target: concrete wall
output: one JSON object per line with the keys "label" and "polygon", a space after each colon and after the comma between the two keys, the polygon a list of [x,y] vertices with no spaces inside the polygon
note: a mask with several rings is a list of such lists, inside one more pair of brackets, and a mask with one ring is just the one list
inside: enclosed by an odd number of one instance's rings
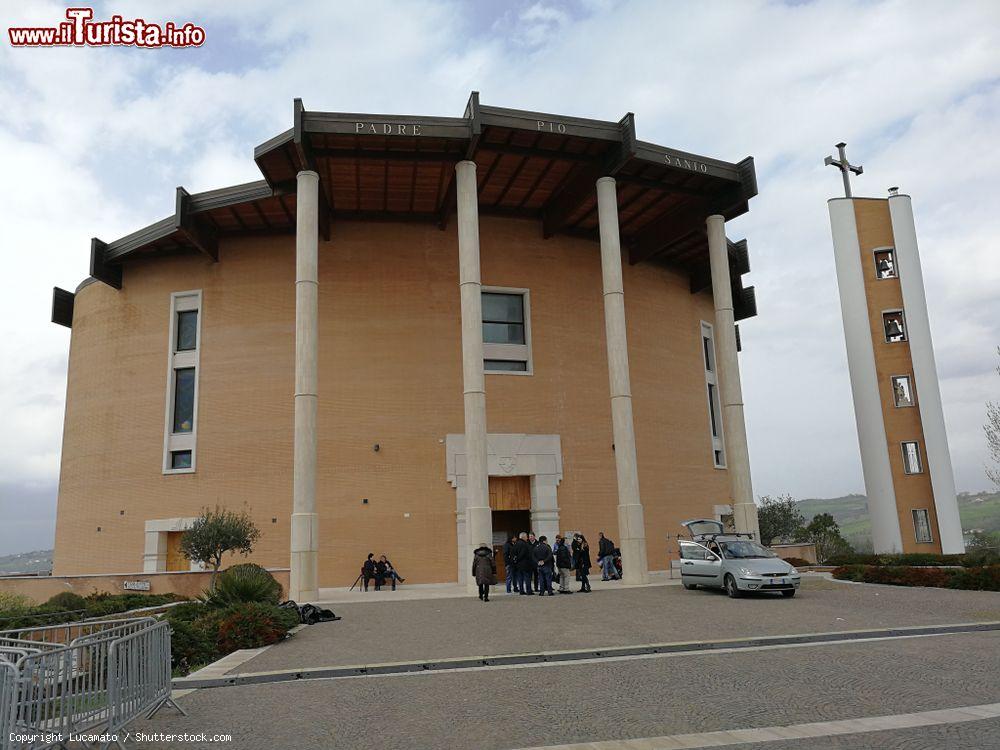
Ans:
{"label": "concrete wall", "polygon": [[[56,594],[68,591],[83,596],[98,593],[120,594],[125,593],[144,593],[157,594],[174,593],[191,598],[196,597],[210,586],[211,571],[148,573],[56,576],[22,576],[0,577],[0,591],[25,595],[40,605]],[[288,591],[289,572],[286,568],[269,570],[281,585],[283,593]],[[123,586],[124,581],[145,581],[150,583],[150,591],[126,591]]]}
{"label": "concrete wall", "polygon": [[[137,260],[126,265],[122,291],[92,283],[77,295],[72,339],[54,567],[56,574],[141,569],[145,520],[191,515],[216,504],[248,508],[263,532],[253,560],[269,567],[287,567],[291,502],[294,327],[294,238],[281,236],[222,240],[219,264],[194,256]],[[320,586],[350,585],[366,553],[386,553],[408,581],[425,583],[456,579],[455,490],[446,482],[444,436],[463,432],[457,240],[453,223],[444,233],[429,224],[336,223],[331,242],[320,244],[320,322],[317,507],[320,518]],[[616,493],[598,244],[574,238],[542,239],[538,222],[481,217],[482,283],[530,289],[534,371],[533,376],[486,375],[488,427],[490,433],[560,434],[565,477],[559,487],[560,526],[595,537],[601,529],[617,540]],[[687,276],[669,269],[624,264],[624,279],[639,469],[651,569],[667,568],[665,534],[676,534],[680,520],[711,515],[713,505],[730,502],[727,472],[713,469],[698,321],[714,319],[710,295],[690,295]],[[194,288],[203,290],[196,473],[161,475],[169,294]]]}

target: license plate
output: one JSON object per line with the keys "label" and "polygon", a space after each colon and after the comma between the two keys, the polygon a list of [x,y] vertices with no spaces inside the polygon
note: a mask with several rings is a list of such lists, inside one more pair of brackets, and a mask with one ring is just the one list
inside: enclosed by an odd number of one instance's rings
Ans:
{"label": "license plate", "polygon": [[780,578],[778,582],[783,585],[784,585],[788,583],[788,579],[784,578]]}

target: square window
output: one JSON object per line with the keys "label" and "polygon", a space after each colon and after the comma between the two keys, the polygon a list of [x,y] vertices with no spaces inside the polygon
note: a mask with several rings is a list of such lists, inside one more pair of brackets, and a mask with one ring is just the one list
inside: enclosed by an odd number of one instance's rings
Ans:
{"label": "square window", "polygon": [[874,255],[875,270],[877,279],[898,278],[894,255],[894,250],[890,248],[876,251]]}
{"label": "square window", "polygon": [[908,441],[902,443],[902,448],[904,471],[907,474],[918,474],[922,472],[922,466],[919,447],[917,441]]}
{"label": "square window", "polygon": [[197,348],[197,332],[198,310],[187,310],[176,313],[176,343],[175,350],[179,352],[193,350]]}
{"label": "square window", "polygon": [[915,402],[912,382],[910,376],[892,376],[891,382],[895,408],[913,407]]}
{"label": "square window", "polygon": [[182,451],[172,451],[170,467],[172,469],[189,469],[192,465],[192,453],[189,449]]}
{"label": "square window", "polygon": [[892,343],[907,341],[904,316],[902,310],[895,310],[882,313],[883,324],[886,343]]}
{"label": "square window", "polygon": [[928,510],[924,509],[913,509],[912,513],[916,543],[929,543],[933,541],[930,527]]}
{"label": "square window", "polygon": [[482,292],[483,341],[488,344],[525,344],[524,296],[520,294]]}

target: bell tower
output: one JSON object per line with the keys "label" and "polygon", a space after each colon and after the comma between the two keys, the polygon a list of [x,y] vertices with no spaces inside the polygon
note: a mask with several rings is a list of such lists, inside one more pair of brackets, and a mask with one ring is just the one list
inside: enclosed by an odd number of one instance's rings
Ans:
{"label": "bell tower", "polygon": [[827,157],[825,164],[838,167],[843,174],[846,196],[828,201],[855,414],[875,553],[926,552],[960,553],[965,550],[932,343],[910,197],[891,187],[888,198],[857,198],[850,193],[850,173],[862,174],[861,167],[848,163],[843,143],[837,144],[840,160]]}

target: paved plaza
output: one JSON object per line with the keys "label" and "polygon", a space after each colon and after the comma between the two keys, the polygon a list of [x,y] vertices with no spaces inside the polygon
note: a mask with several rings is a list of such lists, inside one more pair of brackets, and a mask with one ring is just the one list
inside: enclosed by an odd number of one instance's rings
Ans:
{"label": "paved plaza", "polygon": [[[765,597],[731,600],[720,594],[665,585],[631,589],[606,588],[593,594],[550,598],[497,596],[487,605],[474,598],[337,604],[342,621],[313,626],[229,669],[232,674],[279,673],[286,681],[195,690],[179,698],[189,715],[182,718],[166,710],[132,728],[143,731],[233,734],[232,748],[513,749],[568,745],[573,750],[637,750],[718,746],[780,750],[904,747],[991,748],[1000,744],[1000,630],[852,639],[837,643],[751,644],[667,654],[593,656],[571,663],[527,663],[399,674],[303,680],[287,676],[296,669],[626,646],[684,641],[718,641],[769,636],[1000,621],[1000,593],[855,585],[810,578],[794,600]],[[225,747],[209,743],[138,743],[142,747]],[[769,727],[749,736],[740,731]]]}

